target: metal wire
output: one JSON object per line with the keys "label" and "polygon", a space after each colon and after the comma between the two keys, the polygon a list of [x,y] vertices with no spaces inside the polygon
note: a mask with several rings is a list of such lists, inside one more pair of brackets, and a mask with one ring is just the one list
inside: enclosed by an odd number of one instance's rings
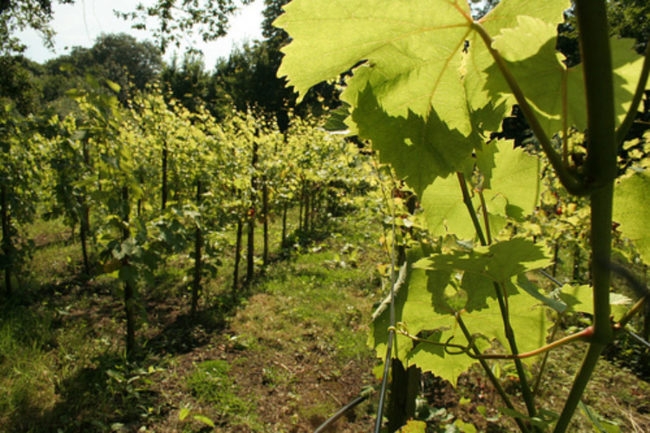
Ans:
{"label": "metal wire", "polygon": [[320,433],[324,431],[333,423],[349,410],[355,407],[367,399],[373,394],[372,388],[370,391],[366,390],[360,395],[349,403],[343,407],[328,419],[315,430],[314,429],[314,433]]}
{"label": "metal wire", "polygon": [[634,332],[628,329],[626,329],[624,330],[639,342],[648,348],[650,348],[650,342],[647,341],[643,338]]}

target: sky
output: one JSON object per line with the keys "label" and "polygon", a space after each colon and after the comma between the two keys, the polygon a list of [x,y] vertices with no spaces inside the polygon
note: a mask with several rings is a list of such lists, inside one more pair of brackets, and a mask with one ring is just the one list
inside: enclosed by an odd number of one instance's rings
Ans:
{"label": "sky", "polygon": [[[68,53],[70,48],[74,46],[91,47],[98,36],[102,33],[118,33],[122,32],[130,34],[140,41],[153,40],[145,31],[130,29],[130,23],[115,16],[112,10],[131,11],[137,2],[133,0],[78,0],[72,5],[63,5],[53,2],[53,20],[50,24],[56,33],[54,40],[54,51],[45,47],[39,34],[31,29],[22,32],[18,35],[28,47],[25,56],[40,63],[52,58]],[[196,43],[189,42],[179,50],[171,46],[165,54],[165,60],[170,61],[175,51],[181,59],[185,49],[191,45],[203,52],[206,69],[213,69],[219,57],[227,57],[233,47],[240,46],[245,42],[262,38],[261,29],[263,0],[255,0],[252,4],[242,8],[230,19],[230,29],[228,35],[215,41],[205,43],[198,38]],[[146,5],[154,2],[151,0],[139,0]]]}

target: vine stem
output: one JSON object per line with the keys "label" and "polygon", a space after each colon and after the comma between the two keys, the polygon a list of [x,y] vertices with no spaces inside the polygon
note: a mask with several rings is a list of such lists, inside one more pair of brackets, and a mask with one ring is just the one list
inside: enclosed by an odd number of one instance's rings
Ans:
{"label": "vine stem", "polygon": [[562,183],[568,191],[576,195],[587,195],[590,191],[590,187],[580,178],[579,178],[569,171],[567,166],[564,165],[562,156],[554,149],[550,139],[542,127],[532,108],[526,99],[522,90],[514,77],[508,68],[505,60],[498,51],[493,48],[493,40],[482,25],[478,22],[473,21],[472,26],[482,39],[511,90],[518,104],[530,126]]}
{"label": "vine stem", "polygon": [[486,203],[483,192],[483,189],[479,189],[478,193],[480,200],[481,204],[482,212],[485,228],[487,239],[487,243],[490,244],[492,243],[490,226],[489,221],[489,215],[487,209]]}
{"label": "vine stem", "polygon": [[[528,352],[516,354],[483,354],[479,356],[469,353],[471,347],[448,342],[440,342],[428,340],[411,334],[404,330],[391,327],[388,330],[394,330],[395,332],[405,336],[413,341],[434,345],[435,346],[444,347],[446,352],[452,355],[460,354],[464,353],[474,359],[501,359],[506,360],[523,359],[539,355],[543,353],[547,354],[551,350],[572,342],[586,339],[593,335],[593,327],[588,327],[576,333],[567,336],[536,349]],[[459,352],[451,353],[445,349],[454,348],[459,350]],[[557,328],[555,328],[553,334],[555,336]]]}
{"label": "vine stem", "polygon": [[[493,282],[498,301],[505,333],[507,339],[512,353],[515,357],[514,362],[520,382],[522,394],[529,416],[534,417],[537,413],[534,400],[534,396],[529,385],[522,362],[517,358],[518,350],[514,333],[510,322],[507,301],[505,297],[505,292],[499,284],[495,282]],[[471,200],[464,175],[460,172],[456,172],[461,189],[464,203],[469,213],[476,231],[477,235],[482,246],[488,246],[476,212]],[[484,205],[484,212],[487,213]]]}
{"label": "vine stem", "polygon": [[587,156],[585,167],[587,179],[595,185],[603,185],[591,192],[591,236],[593,293],[594,305],[594,334],[585,358],[573,384],[565,405],[554,429],[554,433],[562,433],[566,431],[604,347],[612,341],[613,333],[610,318],[609,294],[611,278],[611,272],[609,266],[611,254],[613,183],[617,173],[617,146],[614,119],[614,98],[612,69],[607,17],[605,1],[583,0],[576,0],[576,15],[578,24],[585,85],[588,119]]}
{"label": "vine stem", "polygon": [[495,282],[494,284],[501,313],[505,334],[507,339],[513,356],[516,369],[520,382],[522,394],[529,416],[534,417],[537,413],[535,405],[534,397],[527,379],[524,367],[520,358],[518,357],[519,353],[514,332],[511,325],[509,317],[509,311],[506,300],[505,289],[502,285]]}
{"label": "vine stem", "polygon": [[[539,370],[536,380],[533,386],[533,395],[538,396],[539,388],[542,382],[550,352],[551,351],[547,351],[544,355]],[[551,335],[551,340],[554,339],[559,329],[561,314],[557,314],[557,319],[554,325]]]}
{"label": "vine stem", "polygon": [[477,235],[482,246],[487,246],[486,238],[485,237],[476,212],[472,203],[471,199],[465,178],[464,174],[460,172],[457,172],[457,176],[460,186],[462,193],[464,203],[469,213]]}
{"label": "vine stem", "polygon": [[[465,324],[460,314],[456,311],[455,316],[456,320],[464,335],[468,342],[469,346],[476,356],[481,366],[504,403],[508,409],[515,410],[515,409],[509,397],[503,388],[501,384],[492,371],[486,360],[481,357],[482,355],[480,351],[476,345],[472,336]],[[514,418],[515,421],[522,433],[529,433],[529,430],[525,423],[519,418]]]}
{"label": "vine stem", "polygon": [[619,322],[614,325],[614,331],[618,332],[626,326],[629,322],[637,313],[641,311],[647,301],[650,297],[650,295],[646,295],[639,299],[624,315]]}

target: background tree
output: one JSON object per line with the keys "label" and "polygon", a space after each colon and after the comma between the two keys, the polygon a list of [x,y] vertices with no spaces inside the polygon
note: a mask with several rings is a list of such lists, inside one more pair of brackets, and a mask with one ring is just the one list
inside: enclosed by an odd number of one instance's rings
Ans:
{"label": "background tree", "polygon": [[[51,48],[53,46],[52,39],[54,33],[48,23],[52,18],[52,0],[0,0],[0,54],[6,55],[7,54],[24,51],[26,47],[14,34],[29,27],[39,32],[43,37],[43,41],[46,46]],[[74,0],[59,0],[59,3],[73,3]]]}
{"label": "background tree", "polygon": [[180,102],[188,109],[193,112],[197,112],[200,106],[206,106],[214,116],[221,112],[220,107],[214,102],[223,99],[223,95],[217,95],[217,89],[213,85],[210,75],[205,69],[205,65],[201,55],[194,53],[186,53],[181,62],[174,56],[170,64],[164,66],[160,75],[160,79],[164,87],[168,88],[171,97]]}
{"label": "background tree", "polygon": [[[139,42],[134,37],[124,33],[118,34],[103,34],[98,37],[93,47],[89,50],[91,65],[104,70],[102,76],[120,85],[122,90],[130,88],[129,83],[133,84],[136,89],[144,90],[147,83],[152,82],[159,74],[163,65],[161,53],[153,44],[147,41]],[[127,95],[120,93],[120,97],[123,98]]]}
{"label": "background tree", "polygon": [[[170,43],[180,47],[181,37],[186,37],[189,31],[196,30],[204,41],[214,40],[227,34],[229,16],[237,10],[239,6],[250,4],[252,0],[167,0],[157,0],[153,6],[146,6],[139,2],[134,11],[126,12],[116,12],[121,18],[134,21],[133,28],[151,31],[160,49],[164,51]],[[155,24],[150,25],[153,17]]]}
{"label": "background tree", "polygon": [[64,97],[67,90],[74,88],[84,88],[89,91],[85,77],[88,73],[99,80],[106,79],[112,81],[120,86],[119,98],[122,103],[129,97],[133,90],[144,90],[148,84],[157,79],[163,66],[162,56],[159,50],[149,41],[138,42],[134,37],[124,33],[119,34],[102,34],[97,38],[95,44],[91,48],[79,47],[73,47],[69,54],[57,57],[48,61],[44,64],[44,72],[41,78],[43,90],[43,97],[45,101],[50,102]]}
{"label": "background tree", "polygon": [[636,39],[637,43],[636,49],[639,53],[643,52],[647,43],[650,38],[650,3],[644,0],[610,0],[608,3],[608,16],[611,34],[615,34],[623,37]]}
{"label": "background tree", "polygon": [[25,115],[36,111],[40,103],[40,97],[41,89],[38,80],[33,71],[38,69],[38,65],[21,56],[11,56],[7,55],[0,57],[0,70],[4,72],[0,76],[0,101],[13,101],[15,107],[21,114]]}

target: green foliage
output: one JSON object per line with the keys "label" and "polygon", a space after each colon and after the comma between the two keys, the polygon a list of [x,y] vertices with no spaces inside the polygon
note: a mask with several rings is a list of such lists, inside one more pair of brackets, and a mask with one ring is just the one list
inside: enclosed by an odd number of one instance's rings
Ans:
{"label": "green foliage", "polygon": [[12,100],[17,109],[21,114],[25,115],[36,112],[38,106],[40,89],[34,74],[29,67],[29,61],[21,56],[2,56],[0,59],[0,69],[4,71],[0,79],[0,102],[5,103]]}
{"label": "green foliage", "polygon": [[[453,382],[479,360],[521,431],[542,431],[557,420],[556,433],[565,431],[603,347],[613,339],[610,312],[619,301],[610,294],[610,271],[612,182],[616,172],[616,135],[623,135],[646,83],[637,83],[646,62],[634,52],[632,40],[607,39],[604,2],[577,2],[576,13],[581,25],[584,63],[569,67],[557,50],[557,27],[570,3],[564,0],[541,2],[503,0],[479,20],[474,20],[468,1],[431,1],[418,2],[369,0],[351,6],[342,2],[293,0],[274,24],[288,33],[291,42],[282,49],[285,56],[278,72],[302,95],[313,85],[350,71],[341,99],[349,105],[347,124],[353,133],[371,141],[382,162],[388,163],[420,199],[421,213],[412,208],[417,229],[429,231],[411,236],[423,245],[406,254],[406,277],[395,301],[395,323],[390,320],[388,310],[378,315],[370,342],[383,357],[390,333],[397,333],[393,356]],[[551,165],[563,186],[572,194],[590,194],[593,303],[594,328],[583,332],[593,336],[588,354],[560,418],[548,417],[545,407],[538,407],[520,354],[546,345],[551,309],[567,310],[551,291],[535,285],[527,275],[552,264],[545,246],[533,242],[540,234],[545,215],[537,209],[545,192],[539,178]],[[486,142],[516,103],[528,121],[540,146],[525,150],[513,149],[508,143],[492,144]],[[489,348],[511,354],[495,356],[513,359],[527,414],[519,414],[481,354]],[[643,256],[646,235],[638,226],[644,215],[634,205],[618,212],[622,233],[636,242]],[[641,204],[644,189],[638,176],[620,182],[621,202],[631,200]],[[578,152],[585,146],[587,161],[569,160],[569,152]],[[572,136],[589,128],[585,143],[576,143]],[[576,220],[574,236],[581,237],[583,226]],[[606,60],[611,45],[611,66]]]}
{"label": "green foliage", "polygon": [[646,19],[650,14],[650,5],[646,2],[642,0],[610,0],[608,3],[608,12],[610,28],[611,32],[622,37],[636,39],[640,53],[650,38],[650,25]]}
{"label": "green foliage", "polygon": [[212,403],[220,415],[232,417],[235,422],[239,419],[255,412],[255,404],[250,401],[246,401],[237,396],[237,388],[228,374],[230,370],[230,366],[226,361],[216,360],[205,361],[195,367],[197,368],[186,378],[186,384],[193,394],[201,401]]}
{"label": "green foliage", "polygon": [[[48,48],[52,47],[53,30],[49,26],[49,22],[52,17],[52,0],[11,0],[0,3],[0,53],[4,54],[23,51],[26,47],[21,42],[14,34],[19,31],[29,27],[41,33]],[[75,0],[59,0],[60,3],[71,3]]]}
{"label": "green foliage", "polygon": [[631,172],[627,177],[622,178],[617,186],[614,199],[614,217],[616,221],[620,223],[619,229],[624,237],[633,241],[644,263],[650,263],[650,233],[646,223],[648,216],[648,207],[644,203],[650,192],[650,180],[646,171]]}
{"label": "green foliage", "polygon": [[225,35],[227,30],[228,18],[237,10],[239,6],[248,4],[253,0],[243,0],[239,3],[232,0],[203,0],[177,1],[157,0],[153,5],[138,3],[132,11],[119,11],[118,15],[125,19],[134,21],[134,28],[142,30],[150,30],[159,47],[164,50],[170,44],[179,45],[181,40],[186,37],[188,32],[196,31],[204,41],[209,41]]}

